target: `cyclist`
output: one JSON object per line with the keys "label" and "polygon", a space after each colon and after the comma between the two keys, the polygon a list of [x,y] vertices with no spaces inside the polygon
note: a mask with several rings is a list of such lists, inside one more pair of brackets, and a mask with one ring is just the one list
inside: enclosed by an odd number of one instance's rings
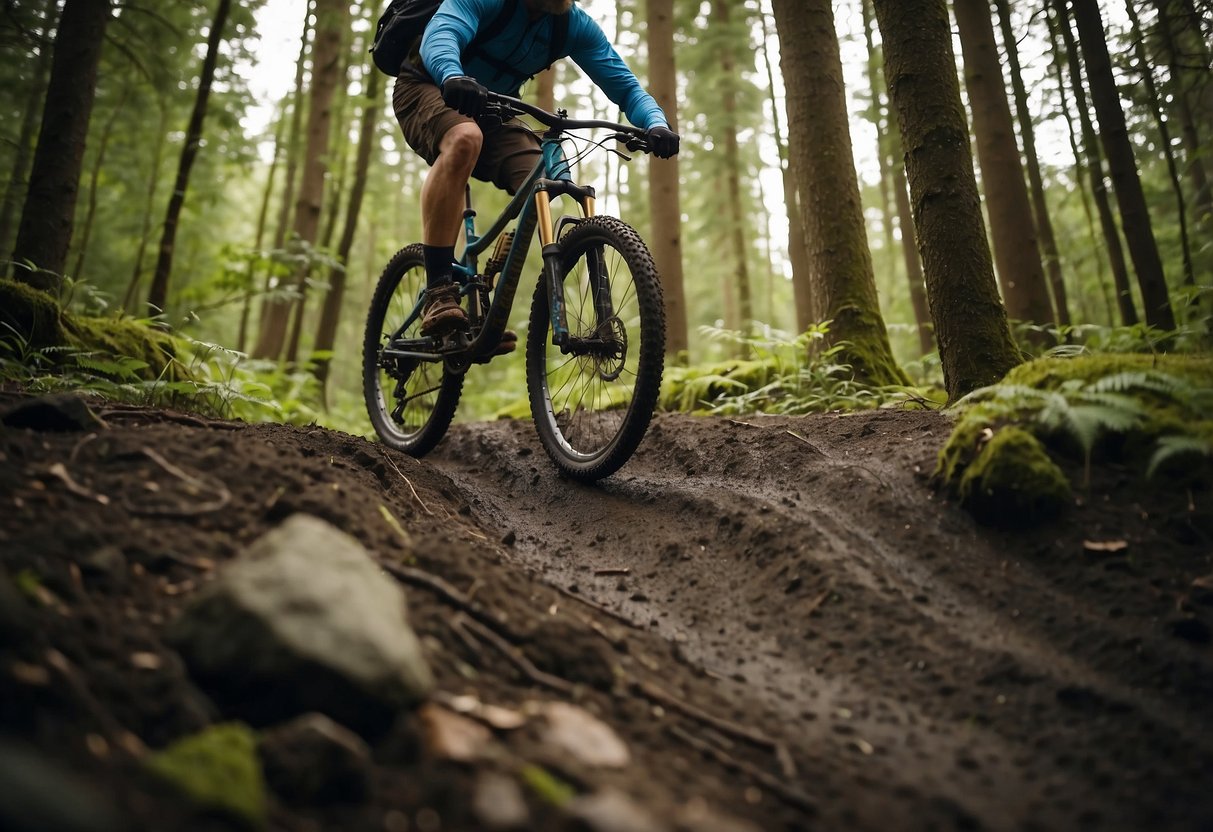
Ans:
{"label": "cyclist", "polygon": [[[503,124],[477,120],[485,108],[488,90],[516,97],[522,83],[560,57],[571,57],[637,127],[646,130],[653,155],[667,159],[679,151],[679,136],[671,130],[664,113],[611,46],[601,28],[571,0],[444,0],[428,25],[418,47],[400,69],[393,93],[393,108],[407,142],[431,167],[422,188],[423,243],[428,292],[420,331],[425,335],[442,334],[464,325],[466,319],[453,278],[454,247],[462,219],[464,191],[471,175],[515,194],[540,157],[540,144],[537,135],[516,119]],[[517,335],[507,330],[496,352],[509,352],[516,347]],[[494,34],[486,38],[481,30],[492,27]]]}

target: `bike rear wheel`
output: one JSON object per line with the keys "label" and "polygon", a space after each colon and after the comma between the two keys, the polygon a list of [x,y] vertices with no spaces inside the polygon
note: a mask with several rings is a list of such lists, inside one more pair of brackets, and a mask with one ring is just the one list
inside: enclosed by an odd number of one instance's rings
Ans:
{"label": "bike rear wheel", "polygon": [[407,339],[420,337],[420,315],[397,335],[397,331],[411,315],[426,284],[426,275],[421,244],[414,244],[399,251],[389,262],[380,278],[371,301],[364,338],[363,357],[363,392],[371,423],[384,445],[419,458],[432,450],[443,437],[455,413],[462,390],[464,375],[447,372],[443,363],[390,357],[383,354],[393,336]]}
{"label": "bike rear wheel", "polygon": [[593,217],[572,227],[561,239],[559,275],[569,334],[568,353],[553,344],[547,280],[541,280],[533,301],[527,344],[527,377],[531,410],[541,443],[558,468],[573,478],[591,482],[616,472],[630,457],[644,437],[658,399],[664,362],[665,324],[661,288],[651,254],[637,233],[623,221],[608,217]]}

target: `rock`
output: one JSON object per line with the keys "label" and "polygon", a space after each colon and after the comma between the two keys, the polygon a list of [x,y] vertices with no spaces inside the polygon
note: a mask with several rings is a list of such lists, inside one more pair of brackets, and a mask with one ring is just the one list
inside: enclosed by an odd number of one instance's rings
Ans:
{"label": "rock", "polygon": [[39,431],[70,432],[105,428],[106,424],[92,412],[83,396],[77,393],[60,393],[20,401],[0,412],[0,423],[11,428],[21,428]]}
{"label": "rock", "polygon": [[492,741],[492,733],[481,724],[435,704],[425,704],[418,712],[422,727],[423,744],[427,755],[432,758],[469,763],[481,759]]}
{"label": "rock", "polygon": [[361,737],[320,713],[310,713],[270,730],[263,736],[258,748],[267,781],[272,790],[287,800],[313,804],[362,802],[370,792],[371,772],[370,750]]}
{"label": "rock", "polygon": [[175,788],[204,810],[220,814],[248,828],[261,830],[266,824],[266,798],[262,771],[256,754],[254,734],[246,724],[225,722],[180,740],[145,760],[147,769]]}
{"label": "rock", "polygon": [[594,794],[578,797],[568,803],[565,808],[567,822],[564,828],[567,832],[667,832],[667,827],[660,823],[646,810],[626,795],[613,789],[605,789]]}
{"label": "rock", "polygon": [[113,806],[90,786],[33,749],[5,741],[0,743],[0,828],[10,832],[107,832],[129,828],[120,818]]}
{"label": "rock", "polygon": [[311,711],[321,712],[358,731],[378,733],[390,725],[395,712],[424,698],[433,684],[417,638],[407,622],[405,596],[397,584],[385,575],[356,540],[315,517],[295,515],[254,543],[245,554],[196,595],[169,630],[168,638],[178,647],[191,672],[215,698],[255,724],[266,724]]}
{"label": "rock", "polygon": [[630,761],[630,755],[627,747],[612,728],[582,708],[563,702],[548,702],[541,705],[540,712],[544,718],[545,725],[540,735],[541,741],[561,754],[571,757],[583,765],[606,768],[624,768]]}
{"label": "rock", "polygon": [[483,771],[478,775],[474,788],[472,809],[480,827],[489,832],[505,832],[530,828],[530,813],[519,786],[513,779],[505,775],[490,771]]}

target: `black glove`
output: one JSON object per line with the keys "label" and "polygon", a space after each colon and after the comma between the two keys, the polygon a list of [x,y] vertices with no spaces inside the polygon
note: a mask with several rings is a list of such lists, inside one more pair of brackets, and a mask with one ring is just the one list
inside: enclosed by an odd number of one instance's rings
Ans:
{"label": "black glove", "polygon": [[664,126],[657,126],[647,129],[646,135],[652,153],[659,158],[667,159],[679,154],[680,135]]}
{"label": "black glove", "polygon": [[441,91],[443,99],[447,106],[471,118],[477,118],[483,111],[486,105],[488,93],[487,89],[469,76],[464,75],[450,77],[442,83]]}

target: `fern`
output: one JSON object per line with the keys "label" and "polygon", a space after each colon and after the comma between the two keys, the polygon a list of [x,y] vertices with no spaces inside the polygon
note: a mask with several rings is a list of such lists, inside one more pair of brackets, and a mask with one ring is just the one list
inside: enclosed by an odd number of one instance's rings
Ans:
{"label": "fern", "polygon": [[1213,441],[1195,436],[1179,435],[1162,436],[1158,441],[1156,449],[1149,462],[1147,470],[1147,478],[1151,479],[1160,467],[1169,461],[1177,457],[1193,455],[1213,460]]}

